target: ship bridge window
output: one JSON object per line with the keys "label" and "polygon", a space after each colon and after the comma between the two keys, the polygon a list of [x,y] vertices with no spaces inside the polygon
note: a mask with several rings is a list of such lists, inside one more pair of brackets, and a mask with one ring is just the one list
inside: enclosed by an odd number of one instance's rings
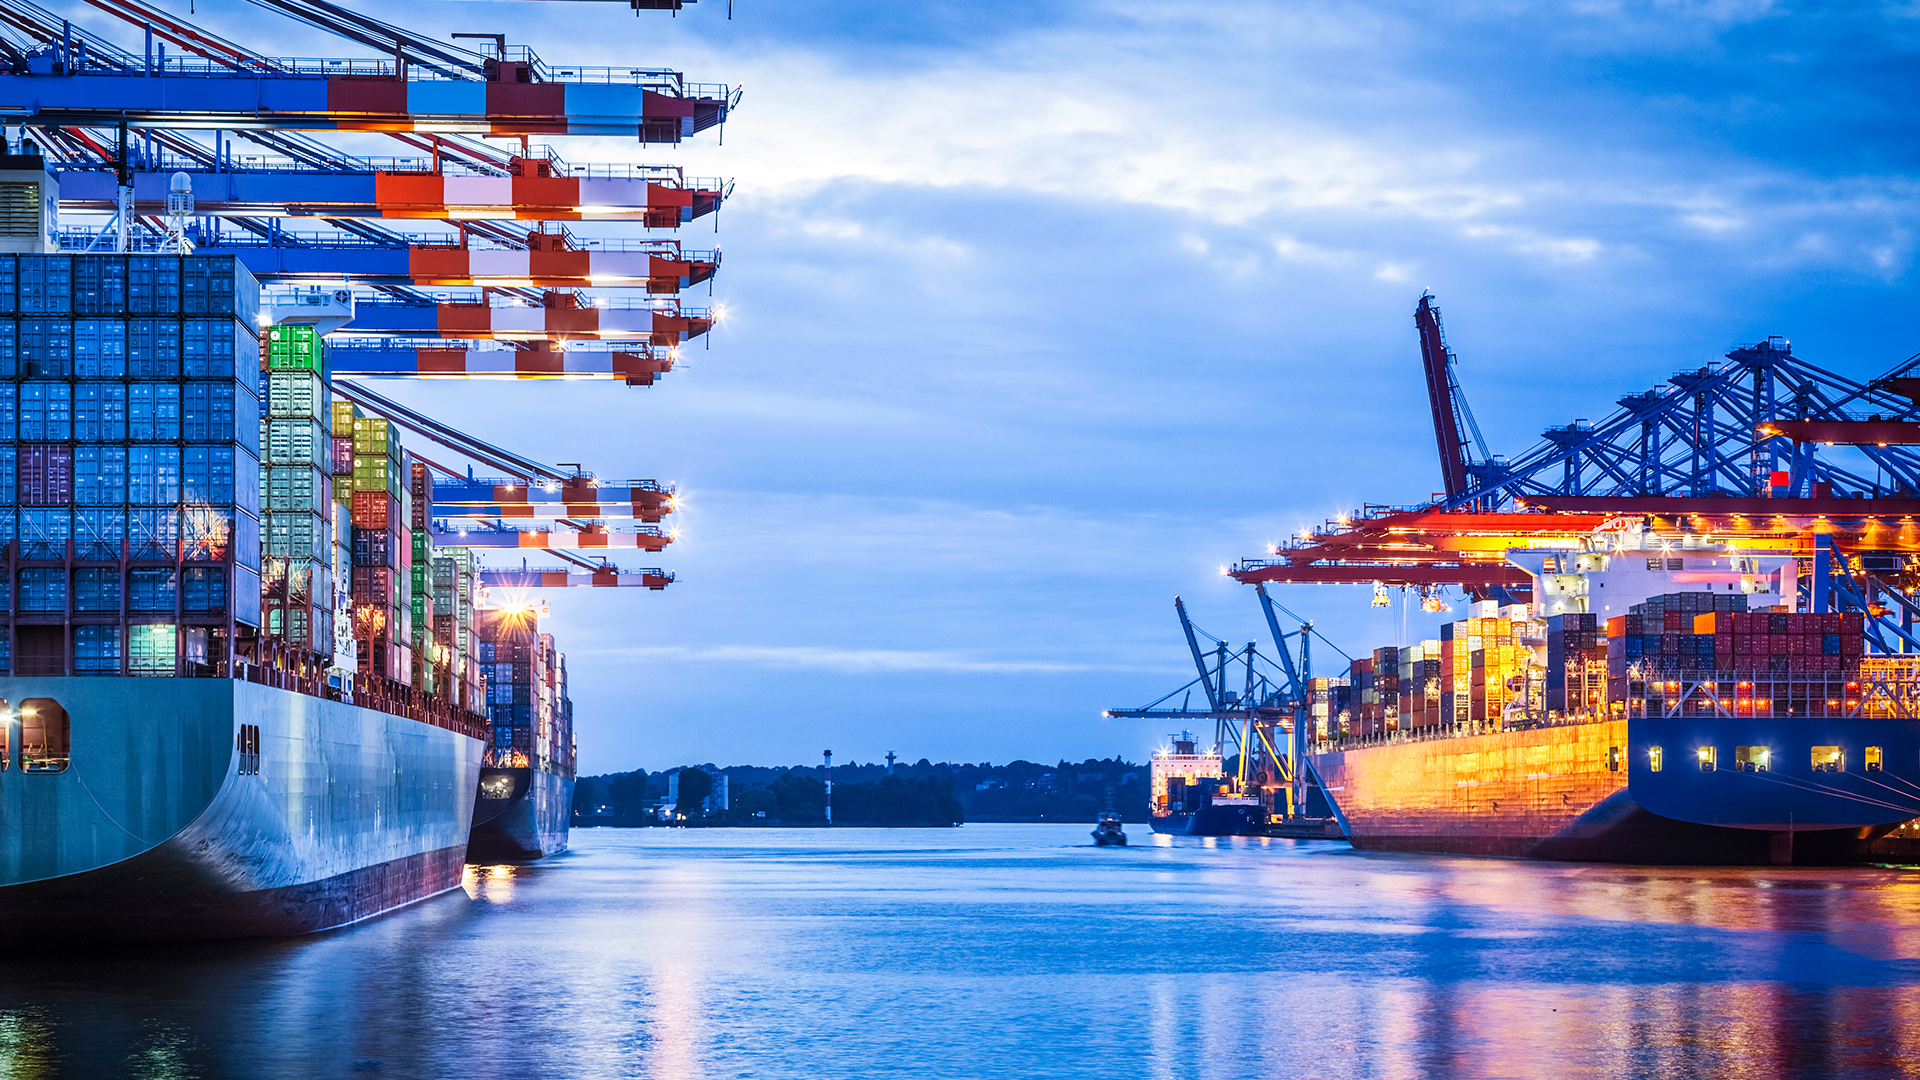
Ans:
{"label": "ship bridge window", "polygon": [[1813,772],[1845,772],[1844,749],[1839,746],[1814,746],[1811,750],[1811,764]]}
{"label": "ship bridge window", "polygon": [[21,762],[24,772],[62,772],[69,767],[70,735],[68,715],[59,703],[49,698],[28,698],[21,702],[18,719],[21,736]]}
{"label": "ship bridge window", "polygon": [[1866,773],[1882,772],[1884,755],[1882,747],[1872,746],[1864,748],[1863,756],[1863,768]]}
{"label": "ship bridge window", "polygon": [[1620,771],[1621,756],[1621,748],[1616,746],[1609,747],[1608,756],[1608,767],[1609,771],[1617,772]]}
{"label": "ship bridge window", "polygon": [[1708,746],[1698,748],[1696,753],[1700,771],[1705,772],[1713,772],[1716,768],[1716,748]]}
{"label": "ship bridge window", "polygon": [[480,793],[482,798],[491,799],[507,799],[512,797],[514,784],[514,777],[510,774],[499,774],[483,778],[480,784]]}
{"label": "ship bridge window", "polygon": [[1770,748],[1763,746],[1737,746],[1735,760],[1736,771],[1745,772],[1764,772],[1769,770],[1770,762]]}
{"label": "ship bridge window", "polygon": [[1663,768],[1663,748],[1659,746],[1651,746],[1648,751],[1649,771],[1654,772],[1660,772]]}

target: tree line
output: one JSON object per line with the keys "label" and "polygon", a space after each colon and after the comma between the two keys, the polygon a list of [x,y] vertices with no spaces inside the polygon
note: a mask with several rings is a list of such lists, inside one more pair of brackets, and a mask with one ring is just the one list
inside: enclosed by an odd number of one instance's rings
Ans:
{"label": "tree line", "polygon": [[[1031,822],[1092,820],[1100,810],[1113,809],[1129,822],[1146,821],[1148,776],[1145,767],[1116,758],[1050,765],[1019,760],[1003,764],[933,763],[924,758],[912,764],[896,763],[890,776],[885,763],[850,763],[833,768],[833,822],[838,825],[950,826],[969,821]],[[825,770],[819,766],[715,766],[710,763],[654,772],[640,770],[578,778],[572,816],[575,825],[641,826],[663,823],[658,809],[667,804],[670,774],[681,772],[669,818],[673,824],[818,826],[826,823]],[[705,808],[716,775],[727,776],[729,807],[710,811]]]}

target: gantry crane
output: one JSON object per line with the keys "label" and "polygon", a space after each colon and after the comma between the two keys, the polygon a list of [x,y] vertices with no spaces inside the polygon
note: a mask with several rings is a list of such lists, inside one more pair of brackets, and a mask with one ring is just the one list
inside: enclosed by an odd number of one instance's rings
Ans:
{"label": "gantry crane", "polygon": [[135,53],[22,0],[9,0],[0,18],[0,97],[14,104],[18,123],[34,126],[128,126],[134,129],[479,132],[495,136],[568,135],[628,136],[642,143],[673,143],[723,123],[737,96],[725,85],[690,83],[678,73],[662,69],[548,65],[529,49],[499,44],[491,54],[441,44],[320,0],[256,0],[260,4],[379,51],[385,58],[276,58],[229,42],[145,4],[124,0],[89,1],[144,31],[143,51]]}
{"label": "gantry crane", "polygon": [[[446,503],[434,511],[429,534],[442,545],[546,549],[574,566],[557,570],[499,571],[508,578],[560,585],[664,587],[673,575],[653,568],[630,574],[575,552],[617,547],[658,551],[673,539],[657,524],[672,508],[671,491],[649,482],[581,487],[585,481],[487,447],[350,381],[352,375],[614,377],[642,386],[670,368],[678,346],[712,326],[710,313],[680,305],[678,292],[712,278],[720,257],[666,240],[598,240],[547,229],[548,222],[602,220],[673,229],[715,210],[726,195],[722,182],[690,180],[672,166],[574,165],[528,139],[536,135],[625,134],[645,143],[673,143],[723,122],[739,94],[664,70],[557,68],[493,35],[478,50],[446,45],[321,0],[250,0],[379,52],[382,60],[290,60],[262,55],[136,0],[88,0],[142,31],[138,54],[22,0],[8,0],[0,10],[0,85],[22,106],[13,118],[36,137],[69,211],[116,212],[125,251],[136,220],[179,214],[180,172],[192,190],[191,225],[170,232],[205,253],[235,255],[267,283],[337,282],[360,294],[350,331],[330,349],[336,394],[508,475],[485,486],[422,458],[445,485]],[[417,156],[387,159],[342,154],[307,131],[385,131]],[[370,218],[445,222],[447,233],[404,235]],[[284,228],[289,215],[325,220],[336,232],[306,233]],[[581,295],[584,288],[644,291],[640,300]],[[504,150],[473,135],[518,137],[518,150]]]}
{"label": "gantry crane", "polygon": [[[1239,760],[1222,793],[1229,797],[1258,799],[1262,810],[1258,830],[1264,832],[1276,816],[1283,820],[1296,815],[1295,779],[1289,752],[1283,749],[1302,716],[1303,683],[1281,636],[1282,665],[1274,665],[1252,641],[1239,650],[1195,627],[1180,597],[1173,602],[1198,677],[1141,707],[1107,709],[1103,715],[1112,718],[1145,718],[1178,722],[1182,727],[1207,721],[1213,722],[1216,753],[1234,753]],[[1196,688],[1202,693],[1205,708],[1193,708],[1192,695]],[[1206,637],[1211,647],[1203,650],[1199,638]],[[1181,699],[1179,707],[1168,707],[1176,695]]]}
{"label": "gantry crane", "polygon": [[1526,598],[1531,578],[1504,560],[1509,548],[1569,546],[1608,523],[1635,522],[1655,531],[1708,535],[1754,553],[1790,553],[1800,558],[1803,605],[1811,611],[1844,610],[1868,614],[1868,639],[1879,652],[1920,651],[1920,438],[1920,355],[1864,382],[1794,356],[1790,342],[1777,336],[1731,349],[1720,363],[1675,373],[1664,386],[1621,396],[1610,416],[1547,427],[1537,445],[1509,459],[1490,455],[1464,403],[1431,294],[1421,296],[1416,315],[1445,490],[1423,505],[1365,507],[1236,564],[1231,575],[1242,582],[1372,583],[1377,587],[1462,588],[1482,597]]}

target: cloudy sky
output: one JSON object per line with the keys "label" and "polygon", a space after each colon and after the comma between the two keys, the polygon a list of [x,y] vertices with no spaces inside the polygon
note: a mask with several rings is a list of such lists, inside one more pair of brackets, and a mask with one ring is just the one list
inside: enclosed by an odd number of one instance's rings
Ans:
{"label": "cloudy sky", "polygon": [[[1481,3],[777,2],[704,0],[675,17],[604,4],[409,4],[409,25],[427,31],[507,31],[554,62],[662,66],[746,87],[722,144],[710,134],[676,150],[576,140],[571,159],[673,161],[739,182],[733,201],[682,238],[725,250],[715,293],[730,319],[658,386],[413,384],[392,392],[529,455],[681,486],[681,539],[660,558],[681,576],[664,594],[579,590],[551,597],[552,624],[570,658],[583,771],[881,756],[986,761],[1145,754],[1165,734],[1154,725],[1100,719],[1102,707],[1146,702],[1191,677],[1171,605],[1182,594],[1204,628],[1238,643],[1264,637],[1252,591],[1221,577],[1221,566],[1350,506],[1422,500],[1439,483],[1411,314],[1423,288],[1438,296],[1469,399],[1497,452],[1518,454],[1548,425],[1607,415],[1615,398],[1770,333],[1790,336],[1798,353],[1855,375],[1876,374],[1920,349],[1914,268],[1920,6],[1698,2]],[[1280,597],[1352,654],[1422,635],[1432,618],[1369,606],[1365,588],[1286,587]],[[259,43],[263,17],[228,3],[200,2],[198,18]]]}

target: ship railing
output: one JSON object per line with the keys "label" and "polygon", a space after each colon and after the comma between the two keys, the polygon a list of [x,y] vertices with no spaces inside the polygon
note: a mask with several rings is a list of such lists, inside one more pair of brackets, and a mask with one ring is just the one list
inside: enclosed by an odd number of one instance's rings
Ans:
{"label": "ship railing", "polygon": [[1623,711],[1625,716],[1673,718],[1692,716],[1749,717],[1816,717],[1920,720],[1920,656],[1863,656],[1843,672],[1759,671],[1676,672],[1652,670],[1629,682]]}
{"label": "ship railing", "polygon": [[478,739],[487,738],[487,718],[447,700],[408,685],[373,674],[354,674],[344,686],[334,686],[327,676],[331,661],[326,657],[266,641],[258,641],[255,657],[235,657],[231,663],[232,677],[239,680],[364,707],[441,727]]}
{"label": "ship railing", "polygon": [[1530,714],[1515,720],[1464,721],[1419,728],[1402,728],[1391,731],[1315,740],[1312,753],[1324,753],[1401,743],[1428,742],[1509,731],[1572,726],[1593,723],[1606,717],[1582,713],[1570,714],[1549,713],[1537,715]]}

